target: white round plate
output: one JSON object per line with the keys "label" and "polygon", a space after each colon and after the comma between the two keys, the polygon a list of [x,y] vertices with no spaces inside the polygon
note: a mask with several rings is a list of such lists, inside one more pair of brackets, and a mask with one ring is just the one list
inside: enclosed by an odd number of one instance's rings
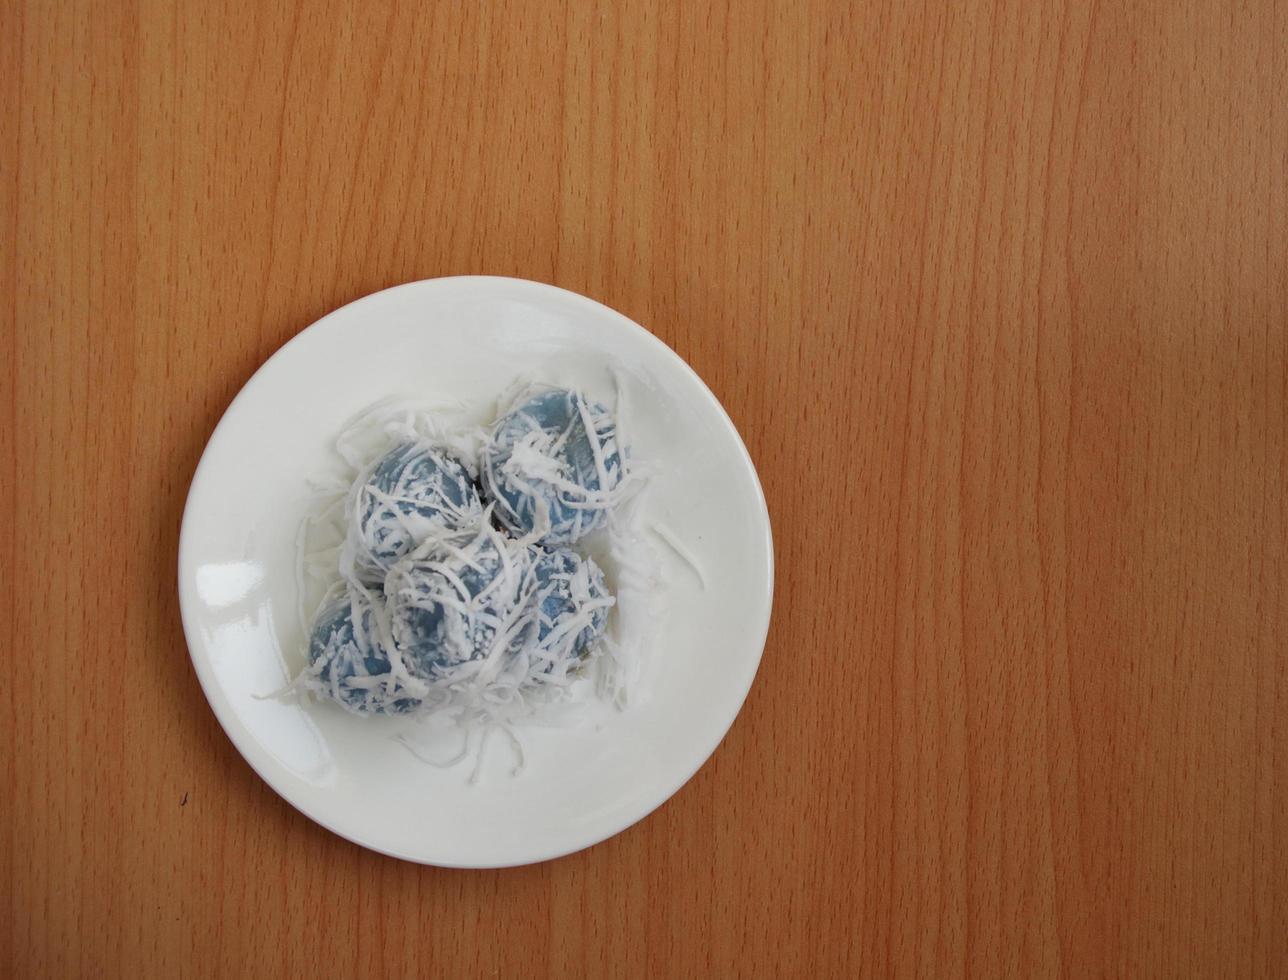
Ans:
{"label": "white round plate", "polygon": [[[459,277],[415,282],[370,295],[329,314],[286,344],[259,369],[231,404],[212,436],[195,473],[184,513],[179,550],[179,590],[185,634],[198,677],[220,723],[243,756],[274,790],[311,819],[358,844],[404,859],[443,866],[494,867],[541,861],[585,848],[627,828],[672,796],[713,752],[745,700],[761,656],[770,617],[773,565],[768,513],[755,469],[731,421],[709,389],[673,351],[629,319],[587,298],[545,284],[495,277]],[[611,396],[614,370],[624,388],[633,457],[657,466],[642,515],[681,545],[702,576],[671,547],[658,546],[666,595],[633,704],[622,710],[606,708],[566,727],[524,729],[525,768],[516,775],[505,740],[490,741],[471,783],[472,762],[445,769],[426,764],[390,737],[397,720],[352,716],[333,704],[273,695],[305,664],[305,635],[296,612],[296,533],[310,506],[310,479],[334,466],[333,440],[348,418],[380,399],[408,395],[488,405],[519,375],[579,387],[598,397]]]}

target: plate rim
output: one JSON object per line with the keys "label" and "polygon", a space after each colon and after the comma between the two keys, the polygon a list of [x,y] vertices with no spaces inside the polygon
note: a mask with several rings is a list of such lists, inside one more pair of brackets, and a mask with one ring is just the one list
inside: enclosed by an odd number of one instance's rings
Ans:
{"label": "plate rim", "polygon": [[[245,762],[275,795],[301,815],[348,842],[386,856],[424,866],[460,869],[496,869],[525,866],[555,860],[595,846],[635,826],[675,797],[711,758],[736,724],[760,669],[771,623],[775,591],[776,567],[771,518],[759,473],[739,430],[714,392],[681,355],[642,325],[617,310],[580,293],[536,280],[494,275],[458,275],[411,280],[368,293],[331,310],[287,339],[255,369],[228,403],[206,441],[190,481],[180,523],[176,568],[180,613],[188,655],[206,701],[224,733]],[[339,316],[389,294],[432,286],[448,287],[467,284],[515,286],[568,301],[611,319],[643,339],[688,374],[723,421],[736,444],[741,462],[750,476],[763,531],[766,554],[766,596],[754,658],[731,715],[711,745],[703,749],[693,767],[676,780],[668,781],[666,792],[627,821],[572,847],[561,846],[518,860],[488,862],[433,859],[387,847],[365,838],[360,832],[341,828],[327,817],[291,798],[257,763],[248,747],[261,748],[246,726],[240,722],[231,703],[223,707],[212,694],[216,682],[208,666],[203,666],[196,652],[201,644],[194,641],[196,614],[184,573],[191,541],[187,531],[193,516],[193,502],[209,464],[211,447],[220,439],[238,406],[252,390],[257,390],[270,366],[299,342]]]}

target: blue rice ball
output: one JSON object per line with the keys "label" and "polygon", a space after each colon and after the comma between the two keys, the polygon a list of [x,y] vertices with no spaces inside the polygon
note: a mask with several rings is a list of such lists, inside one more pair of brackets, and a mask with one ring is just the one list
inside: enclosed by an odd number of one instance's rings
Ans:
{"label": "blue rice ball", "polygon": [[604,632],[613,598],[608,592],[602,571],[594,561],[565,548],[552,551],[539,550],[535,564],[538,610],[537,646],[554,661],[570,652],[579,659],[584,658],[589,648]]}
{"label": "blue rice ball", "polygon": [[[404,713],[420,703],[392,678],[390,660],[379,639],[372,608],[363,593],[354,592],[325,603],[316,618],[310,641],[309,656],[310,669],[323,692],[349,710],[360,714],[383,713]],[[355,609],[359,626],[355,630]]]}
{"label": "blue rice ball", "polygon": [[380,584],[394,563],[431,538],[460,531],[481,521],[482,507],[475,484],[461,462],[445,452],[422,444],[407,442],[397,446],[380,459],[357,493],[352,540],[356,574],[366,584]]}
{"label": "blue rice ball", "polygon": [[525,536],[537,531],[539,540],[549,544],[570,544],[606,523],[610,494],[623,479],[623,455],[617,443],[615,418],[603,405],[588,400],[581,392],[555,388],[529,397],[497,422],[481,454],[480,467],[484,491],[496,504],[496,518],[513,533]]}
{"label": "blue rice ball", "polygon": [[427,681],[436,680],[460,665],[485,658],[500,644],[504,667],[530,640],[536,628],[534,567],[531,550],[500,538],[495,532],[483,532],[472,538],[459,538],[433,550],[429,556],[408,559],[395,566],[386,582],[392,634],[409,672]]}

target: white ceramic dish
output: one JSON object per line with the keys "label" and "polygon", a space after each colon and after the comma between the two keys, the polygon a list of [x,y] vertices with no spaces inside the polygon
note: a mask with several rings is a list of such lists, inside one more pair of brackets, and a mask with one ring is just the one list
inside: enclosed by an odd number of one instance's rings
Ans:
{"label": "white ceramic dish", "polygon": [[[404,859],[443,866],[494,867],[541,861],[585,848],[628,827],[672,796],[708,758],[735,719],[758,667],[769,622],[774,567],[768,513],[753,465],[728,415],[693,371],[670,349],[630,319],[584,297],[544,284],[494,277],[460,277],[410,283],[365,297],[326,316],[273,354],[235,398],[211,438],[193,478],[180,533],[179,592],[186,636],[199,682],[225,731],[248,762],[279,794],[313,820],[356,843]],[[570,727],[524,731],[526,768],[511,776],[512,757],[499,745],[485,751],[477,783],[470,784],[471,764],[444,769],[428,766],[389,738],[395,721],[354,717],[333,705],[270,697],[304,664],[303,631],[296,614],[295,535],[309,504],[308,480],[332,465],[332,441],[346,419],[387,396],[451,397],[484,405],[521,373],[603,394],[610,389],[609,365],[624,379],[632,451],[660,468],[647,497],[644,519],[664,525],[698,563],[707,585],[671,550],[661,546],[667,609],[647,656],[635,704],[621,712],[606,707]]]}

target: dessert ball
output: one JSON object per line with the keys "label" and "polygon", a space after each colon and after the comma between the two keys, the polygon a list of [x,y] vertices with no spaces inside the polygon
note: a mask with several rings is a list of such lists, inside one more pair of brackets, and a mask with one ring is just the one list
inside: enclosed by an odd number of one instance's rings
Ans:
{"label": "dessert ball", "polygon": [[391,631],[409,672],[429,682],[457,672],[456,668],[465,663],[491,664],[496,672],[508,668],[513,657],[535,634],[537,620],[534,602],[536,580],[532,550],[487,529],[472,536],[446,541],[426,555],[409,558],[395,565],[386,581]]}
{"label": "dessert ball", "polygon": [[554,664],[564,662],[569,654],[577,660],[584,659],[589,647],[604,633],[610,608],[615,601],[606,588],[603,573],[592,559],[582,557],[569,549],[560,548],[552,551],[539,550],[535,563],[538,614],[537,649]]}
{"label": "dessert ball", "polygon": [[527,397],[496,423],[481,454],[481,477],[485,493],[495,504],[495,516],[511,532],[553,545],[570,544],[604,524],[623,472],[623,456],[617,444],[615,419],[604,406],[588,400],[581,392],[552,388]]}
{"label": "dessert ball", "polygon": [[368,584],[380,583],[394,563],[431,538],[456,533],[481,521],[482,507],[476,487],[464,466],[454,457],[434,447],[415,443],[401,443],[379,460],[368,478],[355,489],[350,530],[350,544],[356,576]]}
{"label": "dessert ball", "polygon": [[309,670],[314,680],[312,687],[355,713],[402,713],[416,706],[418,702],[393,676],[390,659],[380,639],[370,598],[360,591],[351,590],[325,604],[316,617],[309,648]]}

